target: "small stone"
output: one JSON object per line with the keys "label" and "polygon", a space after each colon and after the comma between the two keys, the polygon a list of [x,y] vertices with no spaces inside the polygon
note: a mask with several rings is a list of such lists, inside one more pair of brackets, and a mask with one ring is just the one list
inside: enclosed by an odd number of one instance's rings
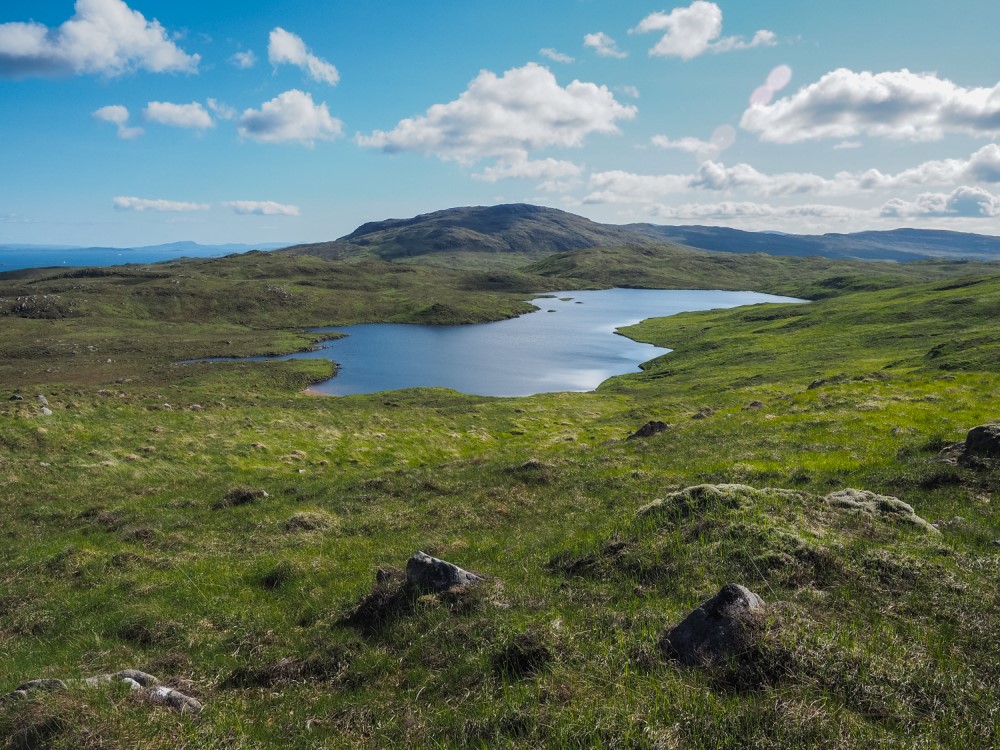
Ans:
{"label": "small stone", "polygon": [[202,703],[196,699],[171,688],[163,686],[156,686],[146,690],[146,696],[153,702],[184,713],[190,713],[199,714],[203,709]]}
{"label": "small stone", "polygon": [[48,402],[47,398],[43,395],[40,394],[36,396],[36,400],[39,404],[43,406],[47,406],[49,402]]}
{"label": "small stone", "polygon": [[155,676],[136,669],[125,669],[114,674],[114,677],[124,680],[129,679],[134,681],[143,687],[148,687],[157,685],[159,681]]}
{"label": "small stone", "polygon": [[763,401],[755,400],[750,402],[745,406],[743,408],[744,411],[751,410],[758,410],[764,407]]}
{"label": "small stone", "polygon": [[9,401],[24,401],[23,397],[19,394],[14,394],[10,396]]}
{"label": "small stone", "polygon": [[53,412],[50,408],[46,407],[42,406],[44,407],[41,407],[40,412],[43,416],[52,416]]}
{"label": "small stone", "polygon": [[406,564],[406,575],[407,583],[411,586],[424,591],[441,592],[456,586],[465,586],[477,584],[483,580],[481,576],[467,571],[449,562],[432,557],[423,552],[416,552]]}

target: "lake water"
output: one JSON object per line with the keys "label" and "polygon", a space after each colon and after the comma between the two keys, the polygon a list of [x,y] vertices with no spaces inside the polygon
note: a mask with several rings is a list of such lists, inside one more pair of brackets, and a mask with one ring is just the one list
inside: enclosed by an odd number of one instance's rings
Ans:
{"label": "lake water", "polygon": [[283,359],[326,358],[341,365],[336,377],[312,387],[314,391],[339,396],[422,386],[444,387],[475,395],[520,396],[559,391],[590,391],[613,375],[639,371],[639,364],[671,351],[634,341],[615,333],[615,329],[652,317],[661,317],[687,311],[724,308],[768,302],[802,302],[796,299],[750,292],[612,289],[555,293],[555,298],[539,298],[532,301],[541,310],[509,320],[484,324],[444,326],[400,324],[368,324],[310,330],[348,334],[344,338],[323,342],[316,351],[253,359]]}

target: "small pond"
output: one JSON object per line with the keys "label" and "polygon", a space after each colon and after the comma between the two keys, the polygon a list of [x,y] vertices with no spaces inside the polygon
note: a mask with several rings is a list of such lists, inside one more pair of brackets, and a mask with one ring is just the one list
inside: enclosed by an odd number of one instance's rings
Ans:
{"label": "small pond", "polygon": [[494,396],[523,396],[546,392],[592,390],[611,376],[639,371],[638,365],[671,351],[634,341],[614,331],[650,317],[661,317],[683,312],[774,302],[802,302],[793,298],[746,292],[683,290],[611,289],[607,290],[559,292],[532,300],[540,310],[514,319],[484,324],[447,326],[400,324],[372,324],[310,329],[314,332],[348,334],[342,338],[321,342],[317,350],[261,359],[327,358],[341,366],[336,376],[311,388],[316,392],[338,396],[426,386],[450,388],[468,394]]}

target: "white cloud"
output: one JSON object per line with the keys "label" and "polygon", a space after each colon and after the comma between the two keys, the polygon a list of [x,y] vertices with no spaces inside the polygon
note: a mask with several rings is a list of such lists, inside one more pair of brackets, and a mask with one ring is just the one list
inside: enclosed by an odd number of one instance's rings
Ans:
{"label": "white cloud", "polygon": [[674,206],[664,205],[655,205],[649,213],[662,218],[677,218],[699,220],[713,220],[759,218],[811,218],[840,219],[852,217],[862,218],[872,216],[870,211],[842,206],[823,204],[802,204],[790,206],[777,206],[772,204],[749,201],[730,201],[717,203],[691,203]]}
{"label": "white cloud", "polygon": [[161,212],[180,212],[209,210],[210,205],[190,202],[175,201],[160,199],[148,199],[136,197],[118,196],[113,199],[114,207],[118,210],[129,210],[142,212],[147,210]]}
{"label": "white cloud", "polygon": [[101,108],[92,113],[95,118],[107,122],[116,124],[118,136],[123,139],[131,139],[143,134],[144,130],[140,127],[129,127],[128,123],[130,116],[128,109],[124,106],[120,105],[110,105]]}
{"label": "white cloud", "polygon": [[501,179],[519,178],[554,181],[577,177],[583,172],[582,167],[570,161],[548,158],[536,160],[530,160],[526,158],[519,158],[502,162],[496,165],[487,167],[480,173],[472,175],[477,179],[488,182],[495,182]]}
{"label": "white cloud", "polygon": [[235,119],[238,114],[235,109],[225,104],[220,102],[213,98],[208,98],[206,101],[209,109],[219,118],[225,120],[230,120]]}
{"label": "white cloud", "polygon": [[[683,174],[641,175],[618,170],[592,173],[589,179],[590,193],[583,199],[588,203],[649,203],[670,195],[696,190],[712,192],[752,191],[755,195],[768,196],[816,195],[849,197],[864,192],[896,190],[933,185],[953,185],[959,182],[990,184],[1000,183],[1000,145],[988,144],[964,159],[931,160],[897,173],[886,173],[873,169],[856,172],[842,171],[829,178],[808,172],[765,173],[744,162],[729,166],[710,160],[704,160],[695,173]],[[673,141],[661,136],[653,139],[654,145],[686,151],[699,155],[699,149],[707,149],[713,144],[693,138],[684,138]]]}
{"label": "white cloud", "polygon": [[584,45],[594,49],[599,56],[623,59],[627,57],[628,53],[621,50],[617,47],[616,41],[604,32],[588,33],[584,37]]}
{"label": "white cloud", "polygon": [[336,85],[340,78],[337,68],[330,63],[314,55],[306,46],[303,40],[298,35],[277,27],[270,32],[268,51],[269,61],[274,65],[286,63],[300,67],[315,81],[332,85]]}
{"label": "white cloud", "polygon": [[694,137],[685,137],[673,140],[664,135],[656,135],[651,138],[651,144],[659,148],[677,150],[693,154],[701,162],[717,158],[720,153],[729,148],[736,140],[736,131],[732,126],[722,125],[715,129],[709,141],[705,141]]}
{"label": "white cloud", "polygon": [[298,206],[282,204],[272,201],[227,201],[222,204],[233,209],[235,213],[242,215],[283,216],[300,216],[300,209]]}
{"label": "white cloud", "polygon": [[538,52],[543,56],[556,62],[565,63],[571,63],[575,62],[575,58],[567,54],[562,53],[552,48],[543,48]]}
{"label": "white cloud", "polygon": [[242,51],[242,50],[233,54],[229,61],[237,67],[243,69],[248,69],[255,66],[257,59],[255,53],[251,50]]}
{"label": "white cloud", "polygon": [[179,104],[168,102],[151,101],[147,105],[142,116],[148,121],[174,127],[203,130],[214,127],[215,123],[211,116],[200,103]]}
{"label": "white cloud", "polygon": [[753,105],[743,113],[741,127],[758,134],[763,141],[789,143],[828,138],[846,139],[864,135],[916,141],[938,140],[951,132],[983,136],[1000,135],[1000,83],[991,88],[965,88],[931,73],[913,73],[906,69],[881,73],[857,72],[842,68],[826,74],[817,82],[771,104]]}
{"label": "white cloud", "polygon": [[623,85],[616,88],[616,90],[627,96],[637,99],[640,98],[640,91],[637,86],[631,85]]}
{"label": "white cloud", "polygon": [[267,143],[298,142],[311,147],[316,140],[332,140],[342,135],[342,121],[331,116],[325,103],[317,105],[309,94],[293,88],[262,104],[260,110],[246,109],[241,116],[238,132],[243,137]]}
{"label": "white cloud", "polygon": [[530,63],[523,67],[508,70],[501,77],[489,71],[482,71],[458,98],[446,104],[435,104],[423,115],[402,120],[392,131],[376,131],[369,135],[357,135],[356,140],[360,146],[380,148],[387,152],[411,151],[432,154],[442,159],[471,163],[487,157],[526,159],[529,151],[550,147],[580,147],[588,135],[595,133],[618,134],[617,121],[633,119],[638,110],[634,105],[621,105],[607,87],[576,80],[564,87],[559,86],[554,75],[544,66]]}
{"label": "white cloud", "polygon": [[196,54],[188,55],[171,40],[165,28],[157,20],[147,21],[142,14],[129,8],[123,0],[77,0],[73,17],[55,29],[35,22],[15,22],[0,24],[0,76],[12,77],[43,76],[98,73],[112,76],[140,69],[156,72],[196,72],[200,57]]}
{"label": "white cloud", "polygon": [[903,218],[925,217],[946,218],[989,218],[1000,216],[1000,197],[978,187],[961,186],[949,193],[925,193],[920,195],[913,201],[898,199],[889,200],[882,208],[880,214],[884,217]]}
{"label": "white cloud", "polygon": [[669,14],[662,11],[654,12],[643,19],[630,33],[664,32],[662,37],[648,53],[652,56],[666,56],[689,60],[708,52],[716,53],[762,46],[772,46],[776,44],[776,38],[773,32],[766,30],[758,30],[750,41],[734,36],[721,38],[723,18],[722,10],[716,3],[696,0],[688,7],[674,8]]}

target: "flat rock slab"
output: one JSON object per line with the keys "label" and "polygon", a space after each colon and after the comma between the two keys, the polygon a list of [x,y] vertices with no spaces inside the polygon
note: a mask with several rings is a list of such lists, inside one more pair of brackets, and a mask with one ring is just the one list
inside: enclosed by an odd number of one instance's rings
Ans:
{"label": "flat rock slab", "polygon": [[477,584],[484,579],[480,576],[463,569],[452,563],[432,557],[423,552],[417,552],[408,560],[405,571],[407,584],[422,591],[441,592],[452,588]]}
{"label": "flat rock slab", "polygon": [[916,514],[911,506],[895,497],[880,495],[870,491],[851,488],[832,493],[824,497],[824,502],[832,507],[859,511],[868,515],[881,517],[892,520],[896,520],[916,526],[932,533],[940,533],[938,529]]}
{"label": "flat rock slab", "polygon": [[728,583],[714,596],[689,613],[680,623],[664,633],[659,642],[660,649],[669,657],[687,666],[703,666],[718,665],[747,653],[753,643],[755,616],[764,609],[764,602],[759,596],[740,584]]}

